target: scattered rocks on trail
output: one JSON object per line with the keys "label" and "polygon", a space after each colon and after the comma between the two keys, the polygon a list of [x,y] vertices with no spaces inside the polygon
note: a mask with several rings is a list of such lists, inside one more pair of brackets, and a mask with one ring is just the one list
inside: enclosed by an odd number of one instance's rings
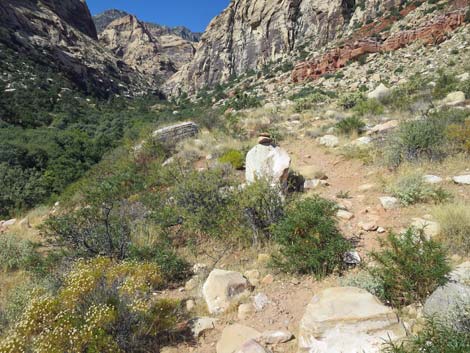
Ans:
{"label": "scattered rocks on trail", "polygon": [[242,347],[246,342],[260,338],[261,333],[254,329],[250,327],[237,324],[232,325],[228,326],[224,329],[220,338],[216,346],[216,353],[235,353],[239,352]]}
{"label": "scattered rocks on trail", "polygon": [[327,147],[333,148],[338,146],[339,144],[339,138],[333,135],[326,135],[322,137],[319,140],[320,145]]}
{"label": "scattered rocks on trail", "polygon": [[258,144],[249,151],[246,158],[246,179],[247,183],[252,183],[259,179],[266,179],[272,183],[284,186],[287,182],[291,161],[291,159],[287,152],[282,148],[269,145]]}
{"label": "scattered rocks on trail", "polygon": [[203,296],[207,304],[210,314],[219,314],[227,310],[233,302],[249,294],[251,286],[247,279],[237,272],[214,269],[210,274],[203,286]]}
{"label": "scattered rocks on trail", "polygon": [[308,306],[300,324],[299,339],[299,353],[322,352],[320,353],[335,352],[354,353],[358,352],[379,353],[384,340],[397,339],[405,336],[405,331],[392,309],[384,305],[374,296],[365,290],[352,287],[339,287],[326,289],[315,295]]}
{"label": "scattered rocks on trail", "polygon": [[399,208],[400,206],[400,202],[397,198],[393,197],[385,196],[387,197],[381,197],[380,200],[382,207],[387,210]]}
{"label": "scattered rocks on trail", "polygon": [[368,99],[375,99],[381,101],[382,101],[390,96],[392,92],[391,93],[391,89],[390,89],[383,84],[381,83],[376,89],[367,94]]}
{"label": "scattered rocks on trail", "polygon": [[459,175],[461,176],[457,176],[453,177],[453,181],[457,184],[466,185],[470,185],[470,175]]}

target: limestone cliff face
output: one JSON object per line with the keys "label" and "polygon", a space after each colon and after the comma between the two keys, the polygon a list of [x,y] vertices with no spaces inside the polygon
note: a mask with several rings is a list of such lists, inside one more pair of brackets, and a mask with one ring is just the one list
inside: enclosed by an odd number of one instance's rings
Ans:
{"label": "limestone cliff face", "polygon": [[175,66],[172,62],[163,52],[162,47],[158,39],[152,36],[143,23],[138,20],[135,16],[129,15],[117,19],[108,25],[99,36],[100,42],[108,49],[113,52],[115,56],[121,59],[132,68],[137,71],[147,75],[155,80],[155,83],[170,76],[172,74],[176,72]]}
{"label": "limestone cliff face", "polygon": [[0,45],[16,52],[20,59],[23,55],[46,67],[62,73],[78,87],[90,93],[106,96],[115,93],[126,93],[143,91],[149,87],[143,76],[141,77],[122,61],[113,56],[112,53],[100,46],[93,21],[87,6],[84,0],[1,0],[0,5]]}
{"label": "limestone cliff face", "polygon": [[283,57],[294,50],[297,46],[306,44],[312,48],[319,48],[340,37],[352,27],[355,21],[361,21],[373,18],[388,8],[400,4],[401,0],[365,0],[361,1],[349,0],[232,0],[228,7],[210,23],[198,46],[193,60],[167,82],[167,88],[174,92],[181,90],[193,91],[205,86],[223,82],[233,75],[237,75]]}

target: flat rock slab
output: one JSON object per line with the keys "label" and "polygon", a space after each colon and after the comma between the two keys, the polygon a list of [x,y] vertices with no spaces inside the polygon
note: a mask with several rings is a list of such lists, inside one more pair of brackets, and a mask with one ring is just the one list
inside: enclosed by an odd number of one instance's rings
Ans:
{"label": "flat rock slab", "polygon": [[223,331],[221,337],[218,342],[216,346],[216,353],[238,353],[242,346],[249,341],[258,339],[262,334],[253,328],[246,326],[238,324],[234,324],[226,327]]}
{"label": "flat rock slab", "polygon": [[299,352],[332,353],[379,353],[384,340],[395,339],[405,336],[405,331],[392,309],[384,305],[374,296],[365,290],[353,287],[339,287],[325,289],[313,298],[308,306],[300,324],[299,337]]}

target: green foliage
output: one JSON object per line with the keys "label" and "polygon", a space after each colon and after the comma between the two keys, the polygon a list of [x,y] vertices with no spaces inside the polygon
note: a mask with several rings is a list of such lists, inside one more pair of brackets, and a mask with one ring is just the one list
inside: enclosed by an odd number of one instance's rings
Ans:
{"label": "green foliage", "polygon": [[399,177],[393,184],[388,187],[388,191],[394,196],[398,198],[404,206],[407,206],[418,203],[434,202],[438,203],[446,201],[451,196],[441,187],[436,187],[425,182],[422,173],[412,173]]}
{"label": "green foliage", "polygon": [[240,170],[244,169],[245,161],[245,154],[239,150],[235,150],[231,149],[226,152],[219,158],[219,162],[229,164],[234,168],[238,170]]}
{"label": "green foliage", "polygon": [[383,283],[384,295],[383,299],[388,302],[397,307],[402,307],[417,302],[422,302],[439,286],[447,281],[446,275],[450,272],[450,268],[446,260],[446,254],[441,245],[433,240],[427,240],[423,234],[413,229],[410,229],[402,235],[397,235],[393,233],[389,234],[386,240],[381,241],[381,251],[370,254],[376,265],[370,270],[373,276]]}
{"label": "green foliage", "polygon": [[462,124],[452,124],[448,126],[446,131],[448,139],[454,143],[458,151],[470,154],[470,118]]}
{"label": "green foliage", "polygon": [[274,264],[285,271],[304,274],[311,273],[318,277],[323,277],[342,268],[344,253],[350,249],[350,245],[340,233],[335,218],[336,208],[335,203],[316,197],[298,201],[292,204],[287,210],[285,216],[274,228],[274,238],[280,247],[280,254],[275,257]]}
{"label": "green foliage", "polygon": [[470,255],[470,210],[469,205],[456,203],[457,204],[448,204],[442,205],[436,208],[433,213],[440,225],[441,229],[441,233],[439,238],[450,252],[460,254],[466,256]]}
{"label": "green foliage", "polygon": [[350,273],[345,276],[340,278],[340,285],[347,287],[355,287],[367,290],[369,292],[379,298],[384,298],[384,288],[383,283],[379,278],[372,275],[367,271],[360,271],[356,273]]}
{"label": "green foliage", "polygon": [[153,294],[156,290],[162,288],[163,282],[158,266],[153,264],[128,262],[117,263],[105,258],[97,258],[90,261],[79,261],[65,278],[63,285],[56,294],[35,293],[31,302],[25,309],[17,324],[0,343],[0,351],[7,353],[35,351],[40,353],[65,352],[157,352],[163,343],[160,336],[164,331],[174,329],[179,316],[178,311],[178,302],[162,298],[155,298]]}
{"label": "green foliage", "polygon": [[231,108],[236,110],[240,110],[261,107],[261,98],[244,92],[237,91],[234,96],[227,101],[225,105],[225,109]]}
{"label": "green foliage", "polygon": [[0,234],[0,267],[3,271],[20,270],[30,269],[40,261],[40,256],[36,251],[37,246],[29,241],[23,240],[12,234]]}
{"label": "green foliage", "polygon": [[458,87],[458,80],[454,74],[450,74],[443,71],[439,71],[437,80],[433,90],[433,96],[438,99],[442,99],[449,93],[456,90]]}
{"label": "green foliage", "polygon": [[234,208],[239,212],[243,212],[239,215],[242,226],[242,236],[246,237],[246,234],[252,234],[251,241],[254,245],[265,243],[272,238],[272,228],[281,218],[284,214],[284,204],[281,195],[281,189],[272,186],[267,180],[260,180],[247,186],[240,192],[236,195]]}
{"label": "green foliage", "polygon": [[344,109],[351,109],[353,108],[361,102],[362,102],[366,101],[366,97],[360,92],[353,92],[355,93],[350,93],[341,95],[338,101],[338,104]]}
{"label": "green foliage", "polygon": [[342,133],[348,135],[354,133],[361,133],[363,128],[365,127],[365,123],[358,117],[354,116],[353,117],[349,117],[344,119],[337,123],[335,127]]}
{"label": "green foliage", "polygon": [[434,320],[428,320],[423,330],[405,341],[400,343],[387,342],[384,353],[413,353],[417,352],[428,353],[458,353],[470,351],[470,336],[469,332],[460,332],[453,329]]}
{"label": "green foliage", "polygon": [[368,115],[376,116],[381,114],[385,111],[383,106],[378,100],[374,99],[369,99],[367,100],[359,101],[353,108],[354,112],[360,117]]}
{"label": "green foliage", "polygon": [[314,108],[319,104],[326,102],[330,99],[329,98],[328,96],[320,92],[315,92],[308,96],[307,97],[296,100],[294,110],[299,113]]}
{"label": "green foliage", "polygon": [[289,97],[290,100],[294,101],[311,96],[326,96],[330,98],[334,98],[336,97],[336,93],[332,91],[326,91],[319,89],[315,87],[303,87],[300,91],[294,94]]}

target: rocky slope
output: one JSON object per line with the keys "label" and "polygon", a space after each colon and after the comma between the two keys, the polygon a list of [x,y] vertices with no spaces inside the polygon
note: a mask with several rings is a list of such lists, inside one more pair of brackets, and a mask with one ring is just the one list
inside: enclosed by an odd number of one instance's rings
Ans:
{"label": "rocky slope", "polygon": [[[144,78],[99,44],[95,27],[86,3],[82,0],[40,0],[36,2],[24,0],[9,0],[0,2],[0,43],[3,51],[11,50],[21,57],[26,57],[42,66],[45,71],[52,70],[61,73],[76,86],[86,92],[106,96],[115,93],[121,93],[132,94],[145,91],[149,88]],[[11,66],[15,67],[15,57],[10,57]],[[3,62],[2,67],[8,67],[9,63]]]}
{"label": "rocky slope", "polygon": [[343,36],[364,21],[370,21],[379,15],[404,2],[399,0],[367,0],[362,2],[339,0],[330,1],[320,0],[281,0],[277,1],[259,0],[233,0],[225,11],[211,22],[202,37],[194,59],[169,81],[168,86],[169,90],[177,91],[179,89],[193,91],[205,86],[227,81],[229,77],[239,75],[249,70],[258,68],[270,62],[282,59],[297,49],[315,49]]}
{"label": "rocky slope", "polygon": [[[148,22],[143,22],[144,24],[152,35],[158,37],[168,35],[176,36],[188,41],[192,42],[196,42],[200,40],[202,33],[194,32],[187,28],[183,26],[170,27]],[[93,16],[93,20],[95,24],[98,33],[103,32],[108,25],[115,20],[130,15],[127,12],[115,9],[111,9],[97,15]]]}

